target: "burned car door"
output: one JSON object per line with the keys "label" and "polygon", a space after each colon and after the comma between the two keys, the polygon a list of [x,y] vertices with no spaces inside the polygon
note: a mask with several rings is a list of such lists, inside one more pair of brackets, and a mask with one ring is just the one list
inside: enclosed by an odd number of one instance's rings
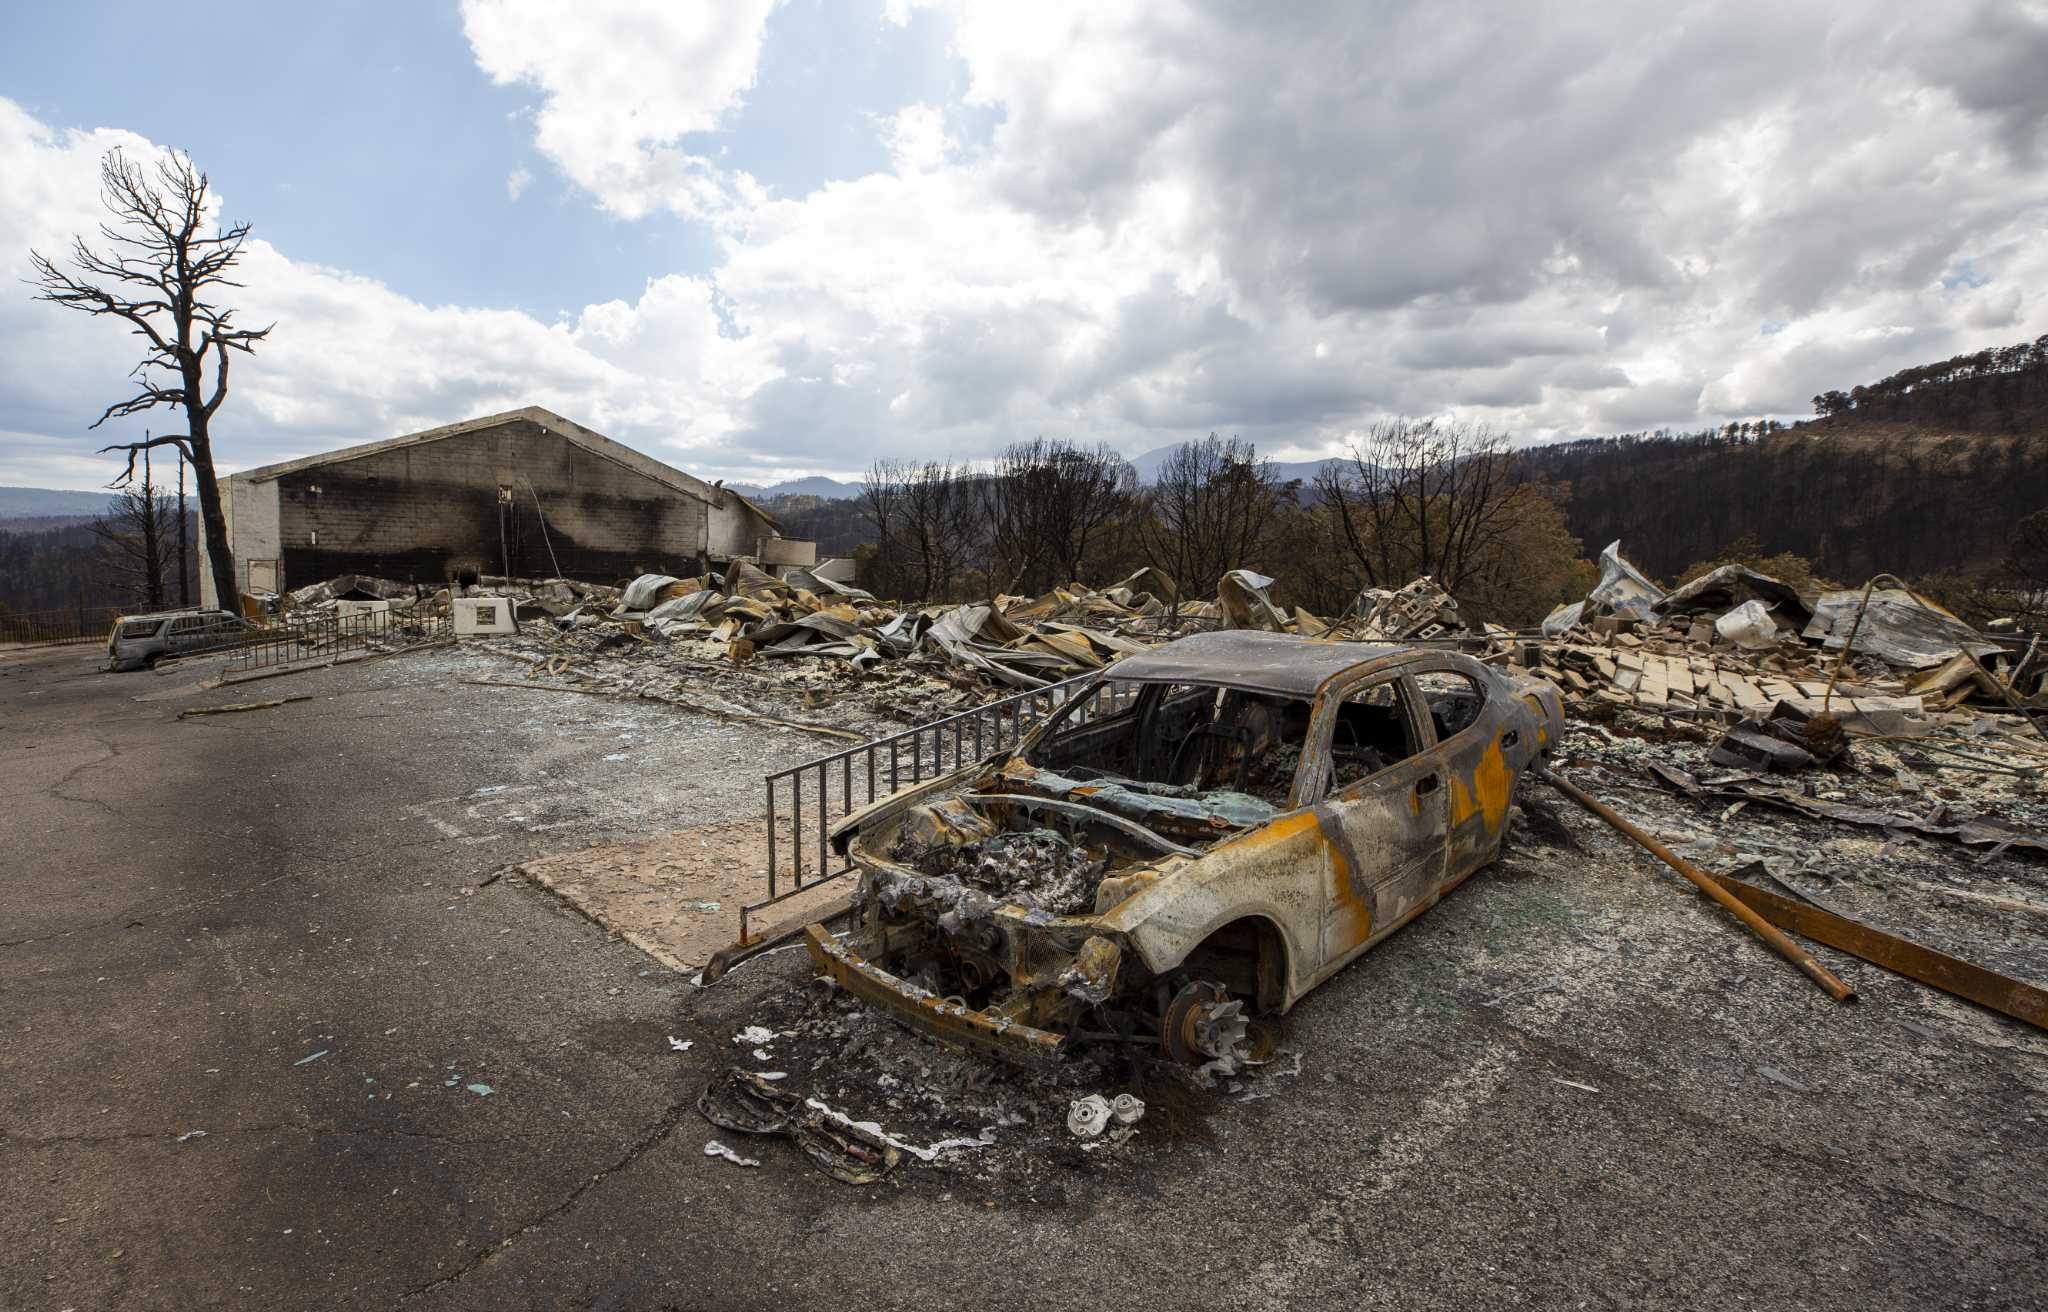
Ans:
{"label": "burned car door", "polygon": [[1446,775],[1412,684],[1393,673],[1346,694],[1326,708],[1317,732],[1329,734],[1329,792],[1315,807],[1332,851],[1323,951],[1325,970],[1332,969],[1432,901],[1444,881],[1450,810]]}
{"label": "burned car door", "polygon": [[1523,758],[1521,739],[1527,718],[1516,699],[1481,670],[1464,669],[1465,659],[1449,654],[1434,654],[1411,671],[1411,677],[1438,744],[1449,810],[1447,878],[1455,882],[1494,857],[1503,831],[1515,781],[1515,762]]}

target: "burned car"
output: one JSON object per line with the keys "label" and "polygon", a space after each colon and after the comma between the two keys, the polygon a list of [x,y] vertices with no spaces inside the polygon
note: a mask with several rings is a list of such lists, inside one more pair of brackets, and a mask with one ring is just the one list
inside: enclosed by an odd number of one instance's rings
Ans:
{"label": "burned car", "polygon": [[1560,696],[1549,683],[1507,675],[1455,651],[1317,640],[1260,631],[1199,633],[1120,660],[1005,754],[885,798],[845,818],[831,838],[860,871],[853,928],[842,938],[815,924],[806,934],[814,962],[844,987],[944,1040],[1027,1061],[1087,1040],[1152,1045],[1178,1061],[1228,1070],[1247,1056],[1250,1017],[1278,1013],[1433,904],[1498,853],[1516,780],[1562,733]]}

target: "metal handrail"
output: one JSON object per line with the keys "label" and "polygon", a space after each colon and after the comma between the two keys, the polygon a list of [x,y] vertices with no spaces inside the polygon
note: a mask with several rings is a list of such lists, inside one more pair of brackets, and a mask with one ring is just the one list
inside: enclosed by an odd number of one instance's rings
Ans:
{"label": "metal handrail", "polygon": [[367,649],[371,641],[398,638],[407,647],[448,636],[451,619],[443,612],[374,611],[351,615],[329,615],[311,619],[288,618],[279,626],[255,630],[228,644],[235,651],[225,673],[241,673],[260,668],[283,667],[314,660],[327,660],[351,651]]}
{"label": "metal handrail", "polygon": [[0,612],[0,643],[30,645],[105,642],[112,624],[123,614],[125,608],[117,606],[76,606],[28,612]]}
{"label": "metal handrail", "polygon": [[[741,907],[740,942],[747,942],[752,913],[850,873],[851,865],[834,862],[828,844],[833,823],[878,799],[957,770],[1019,744],[1037,726],[1066,708],[1079,694],[1088,694],[1092,701],[1075,712],[1088,720],[1123,711],[1135,695],[1132,690],[1102,681],[1100,673],[1089,673],[1008,697],[764,775],[769,896]],[[786,846],[780,831],[788,829]],[[813,781],[807,798],[806,779]]]}

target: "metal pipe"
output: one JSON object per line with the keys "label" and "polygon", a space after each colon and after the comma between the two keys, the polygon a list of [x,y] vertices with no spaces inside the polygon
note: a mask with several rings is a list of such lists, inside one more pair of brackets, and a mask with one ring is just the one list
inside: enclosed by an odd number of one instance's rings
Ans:
{"label": "metal pipe", "polygon": [[1897,973],[2036,1026],[2048,1031],[2048,991],[1884,932],[1821,907],[1795,901],[1732,878],[1718,877],[1734,894],[1776,924]]}
{"label": "metal pipe", "polygon": [[817,762],[817,872],[825,875],[825,866],[830,866],[825,857],[825,829],[831,828],[831,821],[825,818],[825,812],[831,803],[831,776],[825,773],[825,760]]}
{"label": "metal pipe", "polygon": [[1547,782],[1663,861],[1742,920],[1752,930],[1840,1002],[1855,1001],[1856,991],[1819,963],[1772,924],[1714,880],[1603,803],[1548,768],[1537,766],[1535,776]]}

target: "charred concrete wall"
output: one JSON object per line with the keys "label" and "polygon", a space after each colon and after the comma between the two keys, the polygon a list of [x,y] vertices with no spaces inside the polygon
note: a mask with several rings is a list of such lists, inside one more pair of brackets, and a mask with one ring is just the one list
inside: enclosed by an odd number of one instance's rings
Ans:
{"label": "charred concrete wall", "polygon": [[703,501],[565,439],[528,420],[511,420],[503,424],[285,474],[269,482],[276,488],[276,540],[288,587],[295,587],[350,572],[424,583],[444,582],[451,565],[528,576],[560,575],[606,582],[654,569],[684,574],[703,551],[721,555],[708,536],[710,508]]}

